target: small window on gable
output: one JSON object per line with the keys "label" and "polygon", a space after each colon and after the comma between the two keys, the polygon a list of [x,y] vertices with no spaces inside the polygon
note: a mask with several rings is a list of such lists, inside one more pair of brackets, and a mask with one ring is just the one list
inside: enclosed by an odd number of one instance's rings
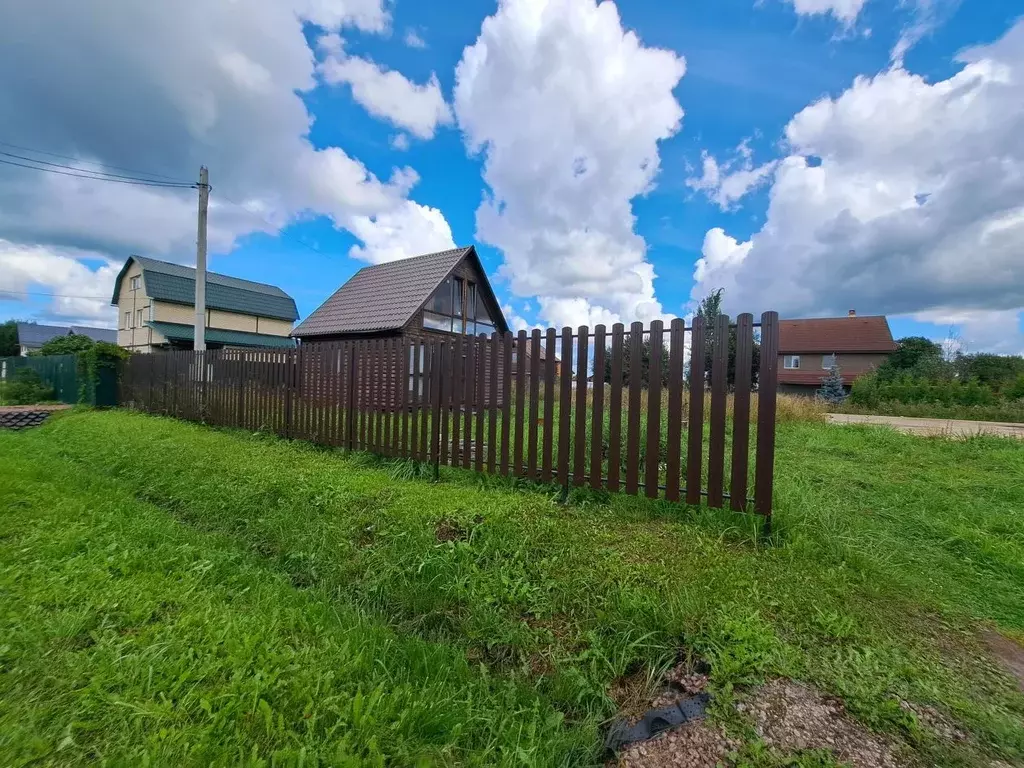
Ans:
{"label": "small window on gable", "polygon": [[800,355],[785,355],[784,358],[784,369],[800,369]]}
{"label": "small window on gable", "polygon": [[433,313],[452,316],[452,279],[448,278],[437,288],[426,304],[425,309]]}
{"label": "small window on gable", "polygon": [[137,290],[141,289],[141,276],[132,276],[130,284],[131,290]]}
{"label": "small window on gable", "polygon": [[489,336],[495,332],[496,328],[490,315],[487,309],[483,298],[481,292],[477,291],[475,297],[475,306],[472,311],[475,319],[475,327],[472,332],[477,335],[483,334]]}

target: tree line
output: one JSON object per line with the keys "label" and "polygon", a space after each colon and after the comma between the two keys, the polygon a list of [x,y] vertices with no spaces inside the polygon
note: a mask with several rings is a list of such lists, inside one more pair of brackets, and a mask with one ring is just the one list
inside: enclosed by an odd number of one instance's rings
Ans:
{"label": "tree line", "polygon": [[[705,326],[705,338],[702,353],[705,375],[708,385],[716,339],[716,319],[721,313],[724,289],[719,289],[706,296],[699,304],[695,317],[703,318]],[[647,388],[652,380],[651,362],[652,341],[649,335],[643,341],[637,367],[642,387]],[[730,389],[735,387],[736,369],[737,336],[735,327],[730,327],[728,345],[727,383]],[[634,367],[631,344],[623,344],[621,384],[626,387],[630,382]],[[760,344],[755,333],[751,367],[751,385],[756,389],[760,364]],[[660,379],[662,386],[667,385],[669,373],[669,348],[663,342],[660,370],[652,373]],[[606,383],[612,383],[612,363],[610,350],[605,357],[604,371],[596,374],[601,375]],[[687,364],[684,376],[689,381],[691,365]]]}
{"label": "tree line", "polygon": [[977,406],[1024,399],[1024,357],[986,353],[969,354],[959,351],[949,355],[941,344],[919,336],[898,339],[896,351],[871,375],[857,379],[852,386],[851,399],[855,404],[869,406],[884,402],[915,404],[934,403],[949,405]]}

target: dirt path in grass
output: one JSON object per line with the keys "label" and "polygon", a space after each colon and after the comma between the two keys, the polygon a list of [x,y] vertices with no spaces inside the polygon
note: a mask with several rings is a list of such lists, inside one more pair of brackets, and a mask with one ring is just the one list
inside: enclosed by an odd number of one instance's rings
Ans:
{"label": "dirt path in grass", "polygon": [[1024,693],[1024,647],[997,632],[991,630],[987,630],[982,633],[982,637],[989,649],[1003,664],[1007,670],[1017,679],[1019,689]]}
{"label": "dirt path in grass", "polygon": [[852,414],[827,414],[830,423],[841,424],[864,424],[890,426],[895,429],[909,434],[930,435],[967,436],[982,434],[1013,437],[1024,439],[1024,424],[997,422],[919,418]]}

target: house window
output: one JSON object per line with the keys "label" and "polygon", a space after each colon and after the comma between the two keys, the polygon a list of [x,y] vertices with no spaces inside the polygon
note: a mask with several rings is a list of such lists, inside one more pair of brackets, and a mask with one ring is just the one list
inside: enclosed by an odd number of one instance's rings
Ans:
{"label": "house window", "polygon": [[449,316],[444,316],[433,314],[435,313],[424,311],[423,325],[425,329],[436,330],[440,331],[451,332],[453,318]]}
{"label": "house window", "polygon": [[424,308],[423,325],[426,329],[473,335],[485,334],[490,336],[495,330],[495,326],[480,296],[477,284],[459,277],[451,277],[441,284],[428,301]]}
{"label": "house window", "polygon": [[464,333],[465,329],[463,320],[464,306],[464,290],[465,282],[460,278],[456,277],[453,281],[452,305],[453,309],[453,314],[452,331],[455,333]]}
{"label": "house window", "polygon": [[441,284],[428,301],[425,307],[423,323],[426,329],[450,332],[452,330],[453,310],[452,294],[453,290],[453,279],[449,277]]}
{"label": "house window", "polygon": [[784,358],[784,369],[800,369],[800,355],[785,355]]}
{"label": "house window", "polygon": [[423,374],[425,371],[425,362],[426,346],[419,344],[415,344],[409,347],[409,377],[408,390],[411,392],[415,390],[418,396],[422,397],[424,391],[425,377],[421,375],[417,380],[416,373]]}
{"label": "house window", "polygon": [[470,331],[475,335],[484,335],[489,336],[495,332],[496,328],[487,310],[484,302],[478,291],[473,290],[473,303],[471,306],[472,316],[474,324]]}
{"label": "house window", "polygon": [[141,276],[132,276],[130,283],[131,290],[139,290],[141,287]]}
{"label": "house window", "polygon": [[837,366],[837,358],[834,353],[829,355],[822,355],[822,370],[830,370]]}
{"label": "house window", "polygon": [[131,311],[124,311],[124,329],[129,329],[132,327],[131,322]]}
{"label": "house window", "polygon": [[136,327],[143,327],[145,320],[145,309],[136,309]]}

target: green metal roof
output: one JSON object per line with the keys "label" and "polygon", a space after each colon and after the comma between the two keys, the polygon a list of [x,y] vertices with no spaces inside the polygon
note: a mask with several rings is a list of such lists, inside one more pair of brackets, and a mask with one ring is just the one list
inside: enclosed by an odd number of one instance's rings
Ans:
{"label": "green metal roof", "polygon": [[[288,337],[220,329],[207,329],[205,334],[206,342],[232,346],[289,348],[295,346],[294,340]],[[167,338],[178,341],[194,341],[194,327],[190,325],[155,321],[149,321],[145,324]]]}
{"label": "green metal roof", "polygon": [[[206,303],[208,308],[292,321],[299,319],[294,299],[278,287],[211,272],[207,272]],[[193,306],[195,297],[195,268],[134,255],[129,258],[116,279],[111,303],[117,305],[122,279],[133,260],[141,266],[146,294],[154,300]]]}

